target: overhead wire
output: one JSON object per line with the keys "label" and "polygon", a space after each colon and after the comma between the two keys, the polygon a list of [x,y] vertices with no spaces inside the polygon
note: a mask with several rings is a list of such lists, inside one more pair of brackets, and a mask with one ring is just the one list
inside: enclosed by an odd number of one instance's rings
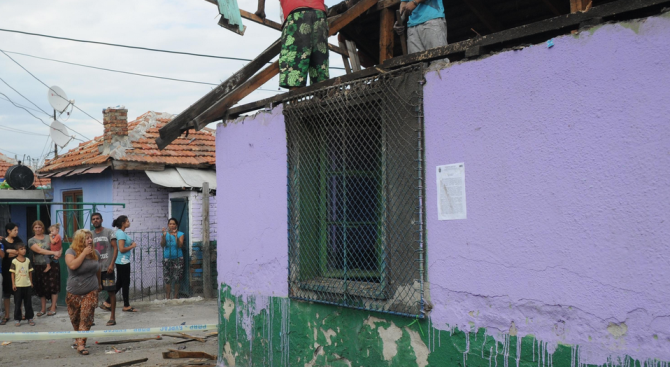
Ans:
{"label": "overhead wire", "polygon": [[[4,52],[28,57],[70,65],[99,70],[120,73],[135,76],[167,80],[172,81],[206,85],[217,86],[220,84],[213,83],[183,79],[158,76],[154,75],[131,72],[99,67],[53,59],[17,52],[4,50],[0,50]],[[282,91],[258,88],[257,90],[267,91],[270,92],[281,93]]]}
{"label": "overhead wire", "polygon": [[17,129],[3,125],[0,125],[0,129],[12,132],[25,134],[37,136],[50,136],[46,134],[41,134],[33,132]]}
{"label": "overhead wire", "polygon": [[[14,103],[15,105],[20,106],[23,108],[26,108],[36,112],[42,112],[38,110],[27,106],[16,103]],[[9,99],[3,96],[0,96],[0,99],[4,100],[11,103],[13,102],[9,100]]]}
{"label": "overhead wire", "polygon": [[[42,122],[46,126],[52,129],[59,131],[67,136],[68,134],[62,130],[58,129],[52,127],[43,120],[35,115],[27,109],[15,103],[4,93],[0,92],[0,95],[4,96],[8,100],[15,106],[24,110],[32,116]],[[24,98],[37,107],[41,110],[39,107],[26,97],[21,94],[4,80],[5,79],[0,78],[0,80]],[[74,132],[89,140],[89,138],[82,134],[71,128],[69,129]],[[84,142],[84,140],[77,138],[73,136],[72,139],[78,140]],[[41,111],[51,118],[53,117],[47,113],[43,110]]]}
{"label": "overhead wire", "polygon": [[91,118],[97,122],[101,125],[103,125],[103,123],[98,120],[94,117],[87,113],[70,101],[68,101],[65,97],[60,95],[57,91],[54,90],[49,86],[33,74],[27,69],[2,50],[0,50],[2,53],[15,63],[29,74],[38,81],[45,86],[50,90],[69,103],[71,103],[73,107],[77,109]]}
{"label": "overhead wire", "polygon": [[[45,111],[36,104],[22,94],[17,90],[10,85],[3,79],[0,76],[0,81],[1,81],[18,94],[36,107],[42,112],[47,115],[51,117],[51,115]],[[14,103],[8,96],[3,93],[2,95],[6,97],[13,105]],[[16,107],[23,108],[19,106],[15,104]]]}
{"label": "overhead wire", "polygon": [[[157,52],[200,57],[220,59],[249,62],[254,60],[249,59],[225,56],[221,56],[186,52],[151,48],[146,47],[134,46],[112,43],[86,40],[55,36],[30,32],[0,28],[0,31],[15,33],[61,40],[84,43],[94,44],[140,50]],[[344,70],[344,68],[338,67],[331,67],[329,68]]]}

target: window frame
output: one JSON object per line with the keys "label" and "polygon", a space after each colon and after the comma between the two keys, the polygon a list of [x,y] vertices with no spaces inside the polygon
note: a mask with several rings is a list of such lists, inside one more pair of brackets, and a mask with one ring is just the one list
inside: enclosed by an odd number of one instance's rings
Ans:
{"label": "window frame", "polygon": [[[63,203],[70,202],[74,204],[63,204],[63,242],[71,242],[76,231],[83,228],[84,222],[83,206],[77,203],[83,203],[83,190],[79,189],[71,190],[63,191],[62,195]],[[72,216],[73,223],[70,223],[68,218]],[[73,226],[70,232],[69,224],[73,224]],[[69,210],[77,210],[73,212]]]}

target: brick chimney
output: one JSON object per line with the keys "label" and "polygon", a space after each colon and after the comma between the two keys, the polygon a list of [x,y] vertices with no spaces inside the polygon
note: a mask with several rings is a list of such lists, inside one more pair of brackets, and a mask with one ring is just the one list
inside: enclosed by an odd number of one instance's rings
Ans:
{"label": "brick chimney", "polygon": [[100,152],[106,155],[110,155],[115,158],[118,158],[125,155],[125,150],[131,146],[128,137],[127,109],[122,106],[115,107],[110,107],[103,110],[103,123],[104,127],[103,144],[100,148]]}

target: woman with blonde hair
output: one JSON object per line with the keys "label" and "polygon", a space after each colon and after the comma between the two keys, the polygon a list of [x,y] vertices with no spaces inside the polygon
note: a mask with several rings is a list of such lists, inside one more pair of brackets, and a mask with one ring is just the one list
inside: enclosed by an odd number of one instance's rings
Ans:
{"label": "woman with blonde hair", "polygon": [[[66,301],[69,316],[75,331],[88,331],[94,322],[94,313],[98,299],[98,292],[102,289],[101,274],[98,260],[100,256],[97,250],[93,249],[93,236],[90,230],[80,229],[75,232],[73,242],[65,254],[65,259],[68,269],[68,273]],[[78,338],[76,341],[78,354],[86,355],[90,354],[86,348],[86,338]]]}

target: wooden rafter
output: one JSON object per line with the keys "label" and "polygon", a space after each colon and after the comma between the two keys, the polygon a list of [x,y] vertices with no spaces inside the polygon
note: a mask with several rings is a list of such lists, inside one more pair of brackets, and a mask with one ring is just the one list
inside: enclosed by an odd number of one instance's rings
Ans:
{"label": "wooden rafter", "polygon": [[394,43],[394,32],[393,27],[395,20],[395,11],[389,8],[386,8],[380,11],[380,29],[379,52],[379,64],[393,57]]}
{"label": "wooden rafter", "polygon": [[[262,77],[250,79],[241,84],[234,90],[221,99],[214,103],[203,112],[193,119],[193,126],[198,130],[210,123],[214,121],[222,119],[225,115],[227,110],[270,79],[279,73],[279,68],[273,64],[259,73]],[[377,0],[362,0],[341,14],[328,19],[329,23],[329,36],[333,35],[370,8],[377,3]]]}
{"label": "wooden rafter", "polygon": [[[283,30],[282,29],[282,25],[266,18],[259,18],[256,14],[240,9],[241,16],[246,19],[279,31]],[[348,57],[348,53],[345,49],[329,43],[328,48],[332,51],[341,55]]]}
{"label": "wooden rafter", "polygon": [[[272,64],[259,73],[260,77],[250,78],[271,60],[279,54],[281,46],[280,40],[276,40],[273,44],[253,60],[217,87],[181,113],[159,130],[160,137],[156,139],[157,147],[162,150],[184,131],[192,127],[199,130],[209,123],[221,118],[227,109],[238,102],[260,86],[259,81],[264,79],[268,80],[278,73],[278,67]],[[362,0],[342,14],[329,18],[329,35],[333,35],[378,2],[375,0]],[[211,3],[216,4],[216,0],[205,0]]]}
{"label": "wooden rafter", "polygon": [[662,6],[670,6],[670,0],[619,0],[614,2],[597,6],[585,13],[581,12],[563,15],[510,29],[493,34],[475,38],[417,53],[393,58],[374,68],[368,68],[355,73],[345,75],[297,90],[241,105],[235,106],[229,110],[229,118],[235,118],[244,113],[279,104],[283,101],[299,94],[311,93],[319,89],[372,76],[390,69],[397,68],[417,63],[435,60],[462,54],[469,49],[478,46],[484,48],[513,43],[520,44],[539,36],[563,34],[593,18],[605,18],[625,14],[635,14],[639,10]]}
{"label": "wooden rafter", "polygon": [[587,9],[592,5],[592,0],[570,0],[570,9],[571,13],[572,13],[589,10]]}

